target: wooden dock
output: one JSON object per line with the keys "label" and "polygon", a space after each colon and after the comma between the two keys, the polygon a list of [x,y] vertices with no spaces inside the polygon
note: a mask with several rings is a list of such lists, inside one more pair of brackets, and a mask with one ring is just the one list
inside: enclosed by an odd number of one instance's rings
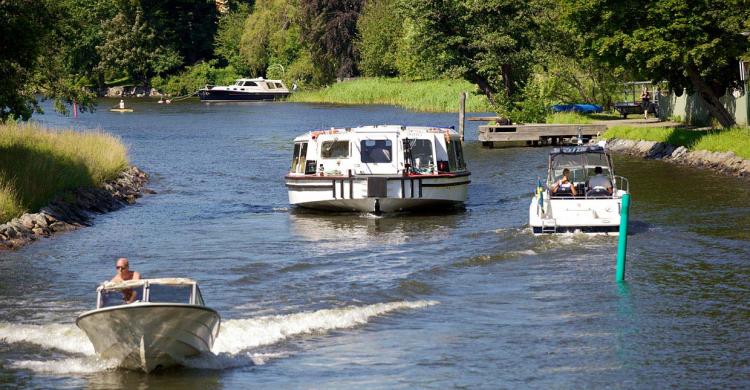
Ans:
{"label": "wooden dock", "polygon": [[555,145],[572,143],[576,143],[579,135],[585,143],[590,139],[605,132],[608,127],[603,124],[515,124],[511,125],[489,125],[479,126],[478,135],[478,139],[482,142],[483,146],[492,147],[497,143],[509,145],[519,145],[535,146],[548,144]]}

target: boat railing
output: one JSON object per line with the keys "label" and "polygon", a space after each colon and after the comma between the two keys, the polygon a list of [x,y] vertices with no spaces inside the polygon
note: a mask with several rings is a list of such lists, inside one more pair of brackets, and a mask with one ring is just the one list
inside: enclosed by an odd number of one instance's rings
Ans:
{"label": "boat railing", "polygon": [[623,189],[626,193],[630,193],[629,188],[629,182],[627,178],[618,175],[614,175],[613,178],[614,182],[613,183],[614,192],[615,194],[618,189]]}

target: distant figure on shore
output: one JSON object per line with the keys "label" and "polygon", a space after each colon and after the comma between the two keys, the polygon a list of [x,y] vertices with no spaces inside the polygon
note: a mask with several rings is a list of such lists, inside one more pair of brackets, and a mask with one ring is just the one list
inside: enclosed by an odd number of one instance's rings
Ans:
{"label": "distant figure on shore", "polygon": [[295,81],[292,85],[292,91],[295,92],[297,91],[298,87]]}
{"label": "distant figure on shore", "polygon": [[651,94],[650,93],[646,87],[645,86],[642,90],[641,97],[640,95],[641,101],[641,105],[643,109],[644,113],[644,119],[648,119],[648,111],[650,107]]}
{"label": "distant figure on shore", "polygon": [[118,106],[120,110],[121,109],[125,109],[125,103],[123,99],[121,99]]}
{"label": "distant figure on shore", "polygon": [[[133,271],[129,271],[129,264],[128,259],[123,257],[124,258],[118,258],[116,262],[116,274],[111,280],[111,282],[119,282],[131,280],[140,280],[141,278],[140,273]],[[122,291],[123,295],[123,301],[126,303],[132,303],[138,299],[137,294],[134,290],[128,289]]]}

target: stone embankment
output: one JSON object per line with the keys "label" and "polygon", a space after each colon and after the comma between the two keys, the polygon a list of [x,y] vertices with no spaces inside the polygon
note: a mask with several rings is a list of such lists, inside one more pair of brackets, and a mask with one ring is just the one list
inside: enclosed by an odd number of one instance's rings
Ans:
{"label": "stone embankment", "polygon": [[154,192],[144,188],[149,176],[137,167],[133,166],[122,172],[116,179],[105,183],[101,188],[81,188],[58,197],[37,213],[33,214],[27,213],[4,224],[0,224],[0,249],[16,249],[42,237],[47,237],[55,233],[72,230],[88,225],[93,213],[105,213],[119,209],[128,204],[133,204],[142,192],[152,193]]}
{"label": "stone embankment", "polygon": [[646,141],[643,140],[639,141],[623,139],[612,139],[607,142],[607,148],[613,151],[633,155],[650,159],[657,159],[669,161],[679,164],[711,169],[723,173],[740,177],[750,177],[750,160],[745,160],[731,152],[711,152],[703,150],[695,151],[690,151],[683,146],[676,146],[662,142]]}

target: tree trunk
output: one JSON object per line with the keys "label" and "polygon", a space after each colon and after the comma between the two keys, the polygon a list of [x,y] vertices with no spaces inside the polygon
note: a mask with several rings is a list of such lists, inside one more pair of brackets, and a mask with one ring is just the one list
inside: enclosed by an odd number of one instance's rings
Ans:
{"label": "tree trunk", "polygon": [[494,105],[496,104],[494,97],[495,91],[490,85],[488,81],[484,78],[475,73],[469,74],[469,81],[470,81],[478,85],[480,89],[486,96],[491,104]]}
{"label": "tree trunk", "polygon": [[711,88],[700,78],[700,74],[697,68],[693,63],[689,63],[686,68],[690,80],[695,90],[704,100],[711,115],[718,120],[722,127],[727,128],[734,126],[736,124],[734,119],[722,104]]}
{"label": "tree trunk", "polygon": [[510,96],[512,95],[511,86],[511,65],[509,64],[503,64],[502,67],[502,76],[505,90],[506,96]]}

